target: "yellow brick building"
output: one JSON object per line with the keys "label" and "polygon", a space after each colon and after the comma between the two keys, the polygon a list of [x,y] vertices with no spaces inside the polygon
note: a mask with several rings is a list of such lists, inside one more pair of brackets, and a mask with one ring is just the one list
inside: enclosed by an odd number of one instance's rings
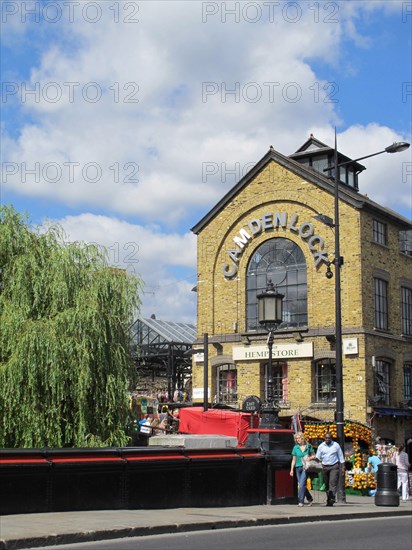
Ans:
{"label": "yellow brick building", "polygon": [[[296,153],[286,158],[272,148],[221,200],[192,230],[198,237],[198,278],[197,347],[204,347],[204,334],[208,334],[208,380],[209,402],[224,403],[239,407],[247,396],[256,395],[262,400],[276,400],[280,407],[280,416],[302,415],[332,422],[335,408],[335,279],[325,277],[329,262],[334,259],[334,181],[324,175],[324,168],[333,165],[334,150],[311,136]],[[394,212],[380,206],[358,192],[358,174],[365,168],[357,162],[350,162],[339,171],[340,253],[344,260],[341,270],[344,408],[346,418],[372,425],[376,436],[396,442],[405,442],[412,438],[412,251],[410,246],[411,222]],[[257,295],[265,289],[270,279],[284,298],[282,323],[275,332],[272,373],[268,368],[267,332],[257,322]],[[193,359],[193,402],[203,402],[204,355],[198,353]],[[351,160],[339,153],[338,163]]]}

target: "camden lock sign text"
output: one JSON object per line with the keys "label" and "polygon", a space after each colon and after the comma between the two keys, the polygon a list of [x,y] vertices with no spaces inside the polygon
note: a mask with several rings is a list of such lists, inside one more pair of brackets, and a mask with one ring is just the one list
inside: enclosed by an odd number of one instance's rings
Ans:
{"label": "camden lock sign text", "polygon": [[328,263],[328,254],[324,249],[324,242],[323,238],[315,233],[313,224],[307,221],[299,222],[299,218],[297,214],[293,214],[289,217],[287,212],[264,213],[261,218],[253,218],[247,224],[247,229],[243,228],[239,231],[238,235],[233,238],[236,248],[228,250],[227,251],[232,263],[224,264],[223,271],[225,278],[230,279],[236,275],[238,270],[238,265],[245,249],[251,240],[264,231],[276,229],[280,228],[289,230],[299,235],[307,244],[313,256],[316,268],[322,262]]}
{"label": "camden lock sign text", "polygon": [[[297,344],[279,345],[273,345],[272,352],[272,358],[279,359],[289,359],[296,358],[313,357],[313,343],[295,343]],[[252,346],[233,346],[233,361],[268,359],[269,353],[268,346]]]}

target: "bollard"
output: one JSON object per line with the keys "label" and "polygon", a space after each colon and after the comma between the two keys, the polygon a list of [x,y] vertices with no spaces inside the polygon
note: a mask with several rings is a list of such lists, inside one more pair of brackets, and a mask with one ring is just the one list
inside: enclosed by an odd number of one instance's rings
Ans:
{"label": "bollard", "polygon": [[377,490],[375,496],[375,506],[399,506],[399,494],[397,490],[397,466],[390,463],[382,463],[378,465],[377,480]]}

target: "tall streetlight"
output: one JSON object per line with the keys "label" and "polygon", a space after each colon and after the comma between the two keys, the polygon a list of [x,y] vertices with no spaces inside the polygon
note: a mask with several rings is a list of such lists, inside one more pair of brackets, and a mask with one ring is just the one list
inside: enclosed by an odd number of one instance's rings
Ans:
{"label": "tall streetlight", "polygon": [[258,306],[258,320],[259,324],[264,326],[269,333],[267,342],[269,351],[267,381],[267,402],[272,396],[272,386],[273,382],[272,375],[272,351],[274,339],[274,331],[282,323],[283,303],[284,295],[278,293],[271,280],[268,280],[266,290],[257,296]]}
{"label": "tall streetlight", "polygon": [[[272,390],[273,386],[272,371],[272,352],[274,337],[274,330],[282,323],[283,302],[284,295],[278,293],[270,278],[267,282],[267,286],[266,290],[257,295],[258,309],[258,318],[259,324],[264,326],[269,333],[267,341],[269,354],[266,377],[267,389],[265,402],[261,409],[260,427],[273,428],[278,426],[278,408],[273,401],[273,395]],[[271,504],[272,500],[273,476],[271,462],[268,458],[267,463],[267,504]]]}
{"label": "tall streetlight", "polygon": [[[343,388],[342,340],[341,303],[341,281],[340,270],[343,263],[343,257],[340,256],[340,236],[339,213],[339,167],[349,164],[384,153],[392,153],[401,152],[409,148],[410,144],[405,142],[400,142],[392,144],[381,151],[352,160],[338,164],[337,137],[335,127],[334,160],[333,166],[324,169],[325,172],[334,170],[334,221],[333,226],[335,230],[335,258],[331,261],[335,266],[335,328],[336,350],[336,407],[335,418],[337,433],[337,438],[344,454],[344,411]],[[345,493],[341,483],[340,499],[345,502]],[[328,266],[327,277],[331,277],[330,265]]]}

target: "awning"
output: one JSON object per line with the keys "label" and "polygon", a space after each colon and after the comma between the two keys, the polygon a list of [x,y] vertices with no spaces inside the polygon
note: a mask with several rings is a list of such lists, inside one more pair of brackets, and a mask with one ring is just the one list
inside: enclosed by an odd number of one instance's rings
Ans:
{"label": "awning", "polygon": [[399,416],[412,416],[412,409],[406,409],[384,408],[376,408],[375,406],[374,410],[376,414],[384,415]]}

